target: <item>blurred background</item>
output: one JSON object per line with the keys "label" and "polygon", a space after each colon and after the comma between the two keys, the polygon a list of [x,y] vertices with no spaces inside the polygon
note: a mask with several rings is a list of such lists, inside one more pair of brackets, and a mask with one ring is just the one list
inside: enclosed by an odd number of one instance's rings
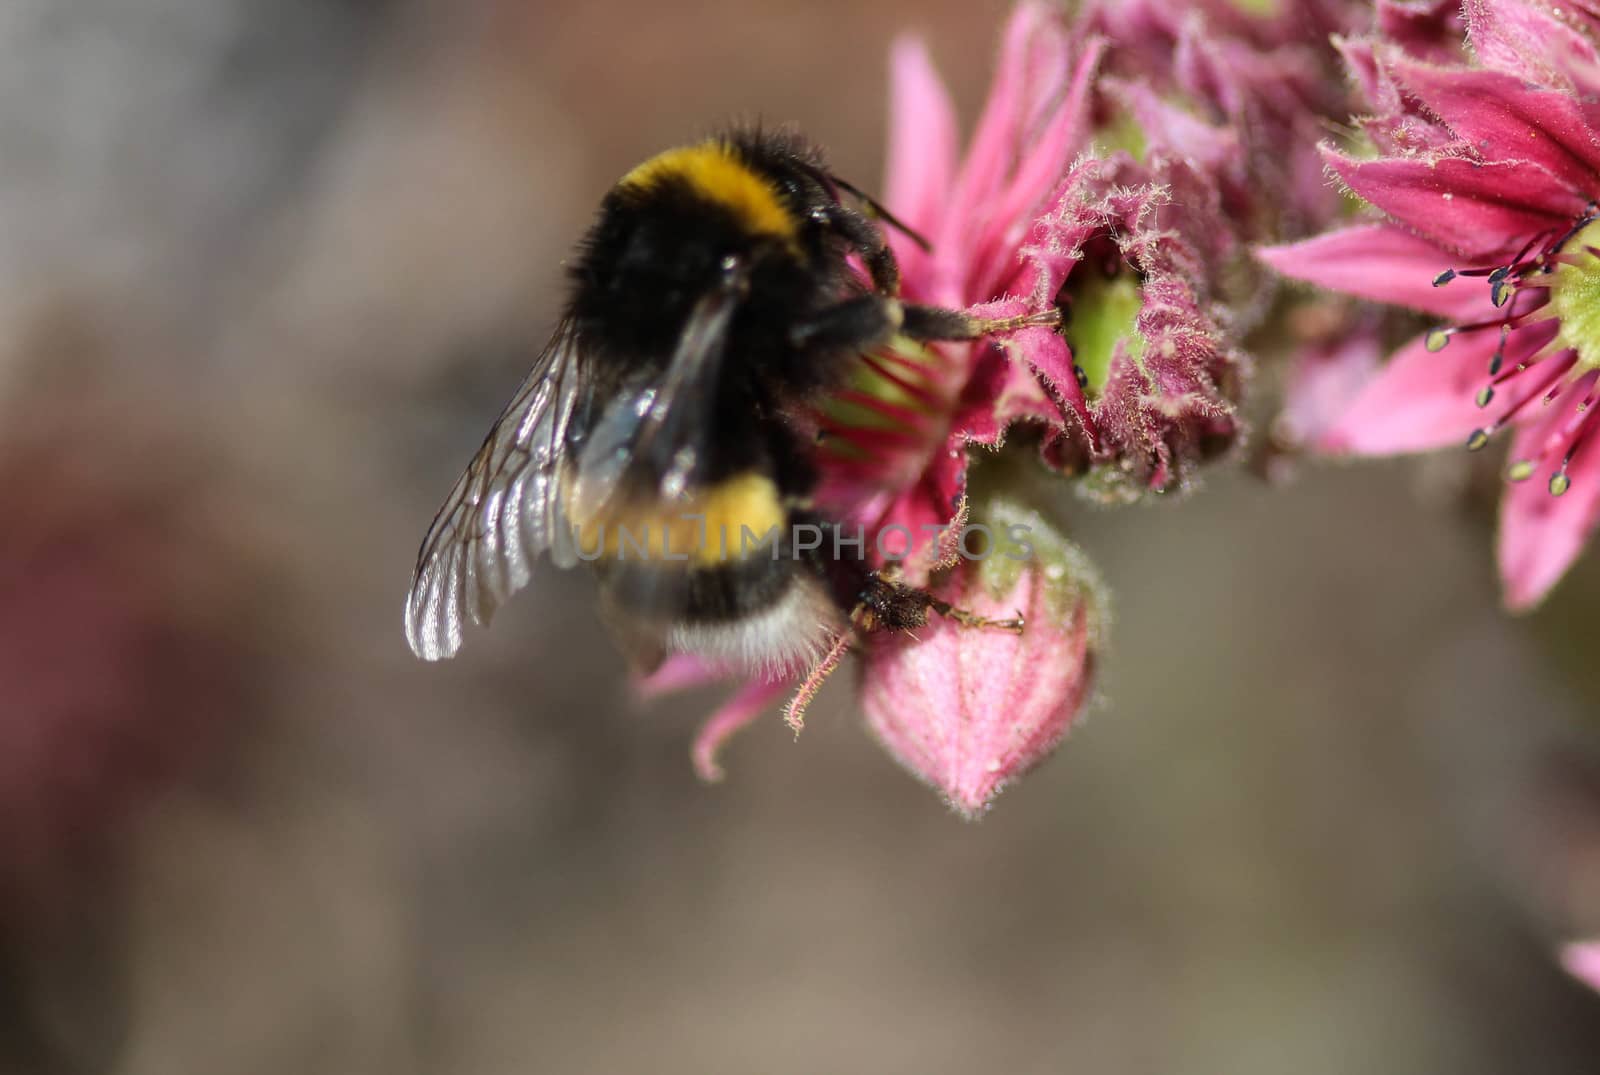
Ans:
{"label": "blurred background", "polygon": [[1054,759],[968,825],[894,765],[859,726],[846,674],[827,688],[796,743],[773,714],[732,745],[725,785],[697,784],[686,750],[717,691],[641,705],[595,618],[588,578],[550,573],[450,664],[414,662],[400,632],[401,600],[424,525],[548,332],[562,297],[561,261],[604,189],[635,161],[733,116],[795,121],[830,148],[839,172],[873,185],[882,167],[887,44],[905,29],[923,32],[969,121],[985,87],[1002,0],[534,4],[519,0],[7,0],[0,17],[0,1071],[347,1073],[994,1071],[1397,1073],[1592,1072],[1600,1062],[1600,999],[1565,979],[1550,956],[1557,939],[1600,930],[1599,559],[1593,553],[1541,612],[1515,620],[1498,611],[1487,516],[1454,462],[1307,468],[1287,488],[1218,474],[1200,497],[1158,509],[1063,509],[1118,599],[1101,701]]}

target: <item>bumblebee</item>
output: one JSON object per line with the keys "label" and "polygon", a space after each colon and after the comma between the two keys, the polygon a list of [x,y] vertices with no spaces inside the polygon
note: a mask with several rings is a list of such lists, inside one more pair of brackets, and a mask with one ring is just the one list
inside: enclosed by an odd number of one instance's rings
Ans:
{"label": "bumblebee", "polygon": [[829,556],[836,548],[801,549],[792,537],[798,523],[827,527],[810,502],[818,477],[797,413],[844,382],[859,354],[900,335],[919,341],[966,340],[1042,322],[1038,317],[993,321],[899,300],[899,270],[878,221],[915,236],[883,208],[830,171],[819,149],[793,133],[735,130],[655,156],[632,169],[608,193],[569,265],[570,297],[554,335],[441,507],[422,543],[405,609],[406,637],[417,656],[434,661],[457,652],[466,619],[483,626],[499,606],[528,583],[534,561],[543,553],[563,569],[586,561],[598,574],[605,618],[636,665],[647,670],[673,651],[749,667],[790,667],[813,658],[844,630],[907,629],[925,624],[930,610],[970,624],[1020,629],[1020,621],[982,621],[874,569],[864,555]]}

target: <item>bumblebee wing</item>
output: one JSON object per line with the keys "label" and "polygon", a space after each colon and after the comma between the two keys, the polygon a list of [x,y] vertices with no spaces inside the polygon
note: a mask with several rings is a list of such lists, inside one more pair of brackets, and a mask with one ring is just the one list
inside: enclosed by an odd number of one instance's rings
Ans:
{"label": "bumblebee wing", "polygon": [[405,610],[405,632],[413,653],[427,661],[451,657],[461,646],[463,613],[482,626],[511,594],[528,584],[531,562],[544,550],[571,544],[561,504],[562,465],[573,415],[587,389],[571,319],[563,322],[439,510],[422,543]]}
{"label": "bumblebee wing", "polygon": [[729,326],[749,283],[742,264],[729,264],[720,284],[697,300],[683,328],[664,375],[659,380],[635,385],[611,403],[598,421],[579,458],[570,504],[573,518],[582,522],[599,518],[626,478],[631,486],[653,488],[655,495],[670,501],[680,497],[707,460],[714,427],[708,412],[716,403]]}

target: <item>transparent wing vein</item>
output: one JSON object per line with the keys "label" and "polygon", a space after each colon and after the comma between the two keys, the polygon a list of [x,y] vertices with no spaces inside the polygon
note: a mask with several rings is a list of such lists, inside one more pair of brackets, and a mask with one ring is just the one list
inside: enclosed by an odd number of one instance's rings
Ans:
{"label": "transparent wing vein", "polygon": [[451,657],[461,646],[464,618],[485,625],[502,603],[530,582],[532,561],[551,546],[565,526],[559,492],[564,447],[583,384],[572,325],[564,321],[438,511],[422,543],[405,610],[405,633],[413,652],[427,661]]}

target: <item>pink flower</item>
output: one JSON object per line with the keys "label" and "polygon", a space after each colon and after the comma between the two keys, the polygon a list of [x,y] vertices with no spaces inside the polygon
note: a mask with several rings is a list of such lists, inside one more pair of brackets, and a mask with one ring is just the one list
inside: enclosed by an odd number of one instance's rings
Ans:
{"label": "pink flower", "polygon": [[1073,362],[1085,395],[1082,428],[1056,436],[1046,445],[1046,459],[1069,473],[1086,473],[1078,491],[1096,500],[1124,501],[1187,490],[1196,468],[1228,451],[1241,429],[1233,404],[1242,392],[1246,369],[1244,356],[1229,345],[1226,331],[1205,295],[1206,255],[1190,241],[1184,225],[1202,217],[1207,190],[1182,164],[1155,154],[1143,165],[1120,155],[1094,165],[1093,174],[1072,187],[1039,226],[1047,242],[1064,232],[1074,237],[1079,255],[1057,282],[1055,266],[1045,263],[1068,319],[1063,334],[1035,344],[1034,359],[1047,348],[1060,349],[1056,362]]}
{"label": "pink flower", "polygon": [[[1380,107],[1405,108],[1413,118],[1410,140],[1374,160],[1360,160],[1325,147],[1328,165],[1349,188],[1389,214],[1387,223],[1365,224],[1262,252],[1263,259],[1288,276],[1434,315],[1445,323],[1402,348],[1319,438],[1324,450],[1362,454],[1412,452],[1461,443],[1479,450],[1504,428],[1512,432],[1510,486],[1502,501],[1499,561],[1508,604],[1521,610],[1537,602],[1568,568],[1600,516],[1600,451],[1590,444],[1600,380],[1600,236],[1594,199],[1600,195],[1600,113],[1582,91],[1597,84],[1592,20],[1577,12],[1552,29],[1550,11],[1532,3],[1468,4],[1465,12],[1478,54],[1497,69],[1431,65],[1386,47],[1373,51],[1376,84],[1391,87]],[[1521,36],[1532,25],[1547,27],[1542,40]]]}
{"label": "pink flower", "polygon": [[1561,963],[1568,973],[1594,990],[1600,993],[1600,941],[1589,941],[1565,945],[1561,952]]}
{"label": "pink flower", "polygon": [[1465,28],[1460,0],[1378,0],[1376,7],[1376,31],[1386,40],[1405,50],[1410,55],[1435,62],[1449,62],[1461,60],[1464,54]]}
{"label": "pink flower", "polygon": [[248,634],[263,618],[249,595],[261,589],[257,551],[239,540],[239,505],[228,500],[226,463],[201,451],[177,418],[147,407],[129,410],[127,386],[120,385],[71,309],[44,311],[25,338],[18,358],[34,368],[56,371],[56,378],[33,378],[4,402],[0,441],[0,509],[7,521],[0,542],[0,679],[6,695],[0,710],[0,901],[22,894],[47,906],[68,894],[60,884],[103,868],[111,843],[143,805],[201,761],[250,692],[252,641]]}
{"label": "pink flower", "polygon": [[[1030,329],[974,347],[938,350],[933,376],[956,406],[932,407],[943,451],[912,453],[934,514],[948,520],[970,444],[995,445],[1016,421],[1041,422],[1054,431],[1046,456],[1067,471],[1094,471],[1088,488],[1121,498],[1181,489],[1192,467],[1229,445],[1238,432],[1231,404],[1238,392],[1242,358],[1227,345],[1209,293],[1213,270],[1241,248],[1232,239],[1215,176],[1173,147],[1153,146],[1142,162],[1121,151],[1104,158],[1084,157],[1096,135],[1093,115],[1104,101],[1097,76],[1106,40],[1068,24],[1049,6],[1025,3],[1007,25],[995,84],[964,162],[956,165],[953,110],[921,45],[903,41],[895,47],[887,205],[933,242],[929,253],[903,235],[891,234],[908,298],[1005,317],[1061,306],[1067,319],[1064,330]],[[876,431],[908,426],[903,410],[885,410],[879,427],[833,430],[853,457],[894,458],[896,443]],[[1167,131],[1221,169],[1228,153],[1170,110],[1148,100],[1140,120]],[[849,400],[867,406],[891,392],[868,389]],[[862,487],[847,484],[840,505],[862,502]],[[1135,83],[1118,83],[1117,91],[1143,100]]]}
{"label": "pink flower", "polygon": [[[1073,159],[1088,146],[1090,105],[1103,41],[1073,38],[1049,6],[1031,3],[1020,5],[1005,28],[994,86],[964,161],[958,163],[955,111],[921,43],[902,39],[893,48],[890,138],[885,201],[897,217],[932,243],[929,252],[898,230],[887,233],[902,270],[902,292],[906,299],[998,317],[1049,310],[1094,221],[1043,229],[1042,221],[1095,166]],[[926,347],[901,344],[864,357],[857,383],[826,405],[822,418],[824,482],[818,501],[870,530],[892,525],[950,524],[964,497],[969,445],[998,446],[1012,422],[1028,419],[1087,432],[1091,418],[1069,354],[1053,328],[1032,328],[1006,338],[1007,351],[991,344]]]}
{"label": "pink flower", "polygon": [[1037,514],[1003,502],[990,505],[983,516],[1002,533],[1015,526],[1030,546],[1027,557],[1012,559],[1013,550],[996,550],[989,557],[947,577],[935,592],[946,601],[992,619],[1020,615],[1028,625],[1020,634],[996,630],[974,631],[947,620],[933,621],[915,637],[880,635],[870,639],[870,659],[861,697],[869,727],[900,763],[941,793],[955,809],[971,819],[983,811],[999,791],[1049,754],[1080,715],[1092,689],[1102,603],[1093,567]]}
{"label": "pink flower", "polygon": [[1283,409],[1274,425],[1273,434],[1280,447],[1293,451],[1319,441],[1336,420],[1343,415],[1380,367],[1382,350],[1376,317],[1350,323],[1342,317],[1337,321],[1340,331],[1308,342],[1290,370]]}
{"label": "pink flower", "polygon": [[1592,100],[1600,84],[1600,53],[1595,44],[1600,27],[1600,10],[1589,0],[1578,0],[1569,4],[1543,2],[1539,0],[1464,0],[1462,9],[1472,50],[1483,67]]}
{"label": "pink flower", "polygon": [[1371,3],[1354,0],[1299,0],[1293,3],[1243,5],[1229,0],[1086,0],[1079,21],[1086,30],[1105,34],[1113,43],[1106,58],[1113,94],[1129,110],[1145,140],[1201,167],[1221,189],[1229,212],[1221,230],[1254,239],[1286,233],[1300,234],[1324,225],[1338,211],[1337,195],[1327,189],[1314,148],[1327,118],[1343,118],[1349,111],[1330,36],[1365,30],[1373,16]]}

